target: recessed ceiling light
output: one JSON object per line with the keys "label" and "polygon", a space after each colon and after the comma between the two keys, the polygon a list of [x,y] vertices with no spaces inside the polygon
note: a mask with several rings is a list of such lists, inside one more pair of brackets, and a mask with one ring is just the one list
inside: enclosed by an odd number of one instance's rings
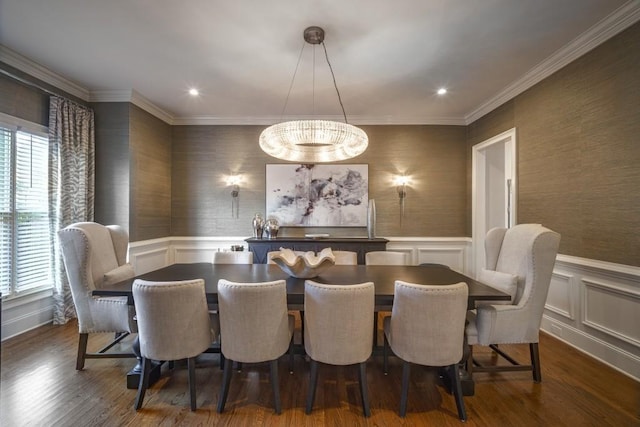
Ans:
{"label": "recessed ceiling light", "polygon": [[445,88],[441,88],[437,90],[437,94],[440,95],[445,95],[447,93],[447,89]]}
{"label": "recessed ceiling light", "polygon": [[192,96],[198,96],[199,94],[199,93],[198,89],[194,88],[190,88],[192,89],[189,89],[189,94]]}

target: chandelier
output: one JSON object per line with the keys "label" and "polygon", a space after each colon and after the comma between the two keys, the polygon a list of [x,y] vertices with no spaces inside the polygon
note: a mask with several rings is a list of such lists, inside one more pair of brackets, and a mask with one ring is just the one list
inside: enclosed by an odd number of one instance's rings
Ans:
{"label": "chandelier", "polygon": [[[271,156],[284,160],[301,163],[317,163],[338,161],[353,158],[363,153],[368,145],[368,138],[365,132],[358,127],[348,124],[344,108],[324,43],[324,29],[314,26],[304,30],[304,41],[313,45],[322,44],[344,118],[344,123],[327,120],[305,120],[287,121],[270,126],[261,133],[259,140],[259,145],[264,152]],[[288,94],[285,106],[288,101]]]}

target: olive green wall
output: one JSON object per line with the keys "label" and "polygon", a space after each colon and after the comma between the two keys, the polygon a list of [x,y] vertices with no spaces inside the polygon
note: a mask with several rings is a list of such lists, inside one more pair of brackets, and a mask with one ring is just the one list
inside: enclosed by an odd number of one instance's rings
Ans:
{"label": "olive green wall", "polygon": [[[540,223],[561,233],[560,253],[575,256],[635,266],[640,266],[640,140],[640,24],[636,24],[467,127],[469,147],[514,127],[517,133],[518,178],[518,223],[532,222]],[[470,183],[470,162],[468,162],[468,183]]]}
{"label": "olive green wall", "polygon": [[[369,164],[369,197],[375,199],[377,210],[377,234],[385,236],[442,236],[457,237],[466,235],[466,155],[465,126],[362,126],[369,136],[369,147],[365,153],[357,158],[342,163]],[[251,236],[251,218],[257,212],[265,214],[265,164],[282,162],[263,153],[258,146],[258,137],[265,126],[173,126],[172,218],[172,236],[205,236],[216,235]],[[366,236],[366,228],[285,228],[282,235],[300,235],[311,232],[326,232],[336,236]],[[245,181],[241,186],[239,201],[239,218],[232,217],[230,189],[223,179],[230,174],[241,174]],[[405,174],[411,177],[411,183],[407,190],[405,212],[401,228],[399,201],[392,177],[397,174]]]}

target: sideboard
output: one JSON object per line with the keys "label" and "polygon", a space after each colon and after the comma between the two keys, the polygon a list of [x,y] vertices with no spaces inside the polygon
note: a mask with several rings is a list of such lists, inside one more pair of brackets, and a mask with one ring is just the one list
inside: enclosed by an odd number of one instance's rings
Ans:
{"label": "sideboard", "polygon": [[388,240],[383,238],[313,238],[291,237],[278,237],[280,238],[267,239],[249,238],[244,240],[247,242],[249,250],[253,252],[254,256],[254,263],[259,263],[263,264],[267,262],[267,253],[271,251],[276,251],[282,248],[286,248],[298,251],[309,251],[318,252],[325,248],[329,247],[335,250],[340,250],[356,252],[358,255],[358,264],[365,264],[365,253],[372,251],[385,251]]}

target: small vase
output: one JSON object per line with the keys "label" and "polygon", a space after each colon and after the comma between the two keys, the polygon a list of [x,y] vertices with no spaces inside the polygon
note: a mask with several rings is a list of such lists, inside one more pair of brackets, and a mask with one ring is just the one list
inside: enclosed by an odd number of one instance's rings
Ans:
{"label": "small vase", "polygon": [[376,232],[375,233],[376,225],[376,214],[375,199],[369,199],[368,207],[367,226],[368,238],[371,239],[375,238]]}
{"label": "small vase", "polygon": [[253,237],[258,239],[262,239],[263,235],[264,225],[264,221],[262,217],[259,213],[256,213],[254,217],[252,222],[253,230]]}

